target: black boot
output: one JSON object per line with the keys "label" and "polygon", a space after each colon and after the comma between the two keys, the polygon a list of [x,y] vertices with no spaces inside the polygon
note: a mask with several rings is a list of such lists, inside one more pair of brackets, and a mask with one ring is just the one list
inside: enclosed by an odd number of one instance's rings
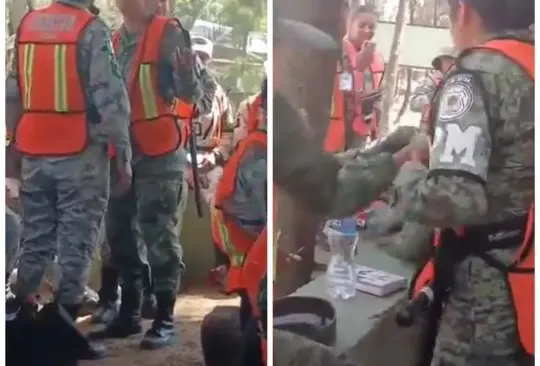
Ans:
{"label": "black boot", "polygon": [[128,290],[122,289],[120,311],[116,317],[102,329],[89,334],[90,338],[95,339],[122,338],[126,338],[132,335],[142,333],[141,316],[141,312],[142,292],[137,290]]}
{"label": "black boot", "polygon": [[141,349],[157,349],[165,347],[171,344],[175,335],[175,331],[173,315],[174,315],[174,307],[176,300],[176,294],[174,290],[170,292],[162,293],[156,293],[157,305],[157,313],[150,329],[145,334],[141,344]]}
{"label": "black boot", "polygon": [[113,320],[118,314],[118,295],[119,277],[118,272],[115,268],[103,266],[101,270],[101,288],[99,292],[99,300],[98,307],[92,315],[92,322],[95,324],[107,324]]}
{"label": "black boot", "polygon": [[[102,344],[91,342],[81,333],[77,331],[78,335],[76,336],[80,337],[79,344],[80,342],[80,351],[76,358],[82,360],[96,360],[104,358],[106,355],[106,347]],[[72,320],[75,327],[75,321],[76,321],[78,312],[80,308],[80,305],[63,305],[64,308]]]}

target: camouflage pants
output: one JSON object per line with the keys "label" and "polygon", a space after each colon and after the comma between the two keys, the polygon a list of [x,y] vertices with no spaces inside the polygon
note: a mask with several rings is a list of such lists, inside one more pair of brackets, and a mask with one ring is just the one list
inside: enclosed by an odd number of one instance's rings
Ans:
{"label": "camouflage pants", "polygon": [[14,212],[8,207],[6,207],[5,222],[6,226],[5,239],[6,258],[5,267],[8,274],[12,272],[15,266],[18,257],[19,249],[19,245],[21,237],[21,233],[22,229],[21,224],[21,218]]}
{"label": "camouflage pants", "polygon": [[179,173],[177,178],[154,176],[138,177],[135,171],[132,191],[122,197],[111,197],[106,222],[107,240],[110,248],[111,260],[118,270],[120,275],[123,288],[128,290],[132,289],[139,290],[144,286],[144,278],[148,265],[150,265],[153,290],[157,292],[176,291],[183,270],[182,249],[179,240],[180,225],[182,216],[185,198],[183,174]]}
{"label": "camouflage pants", "polygon": [[100,249],[100,253],[101,265],[103,267],[114,267],[114,264],[112,263],[110,251],[110,247],[107,240],[106,235],[106,229],[105,218],[104,221],[101,223],[98,238],[98,245]]}
{"label": "camouflage pants", "polygon": [[102,146],[91,146],[82,155],[66,158],[22,158],[22,182],[20,199],[23,215],[23,238],[19,260],[16,295],[23,299],[38,291],[47,267],[57,254],[61,277],[56,295],[56,301],[66,305],[79,304],[82,300],[89,275],[98,237],[99,227],[105,213],[109,191],[109,160],[106,149]]}

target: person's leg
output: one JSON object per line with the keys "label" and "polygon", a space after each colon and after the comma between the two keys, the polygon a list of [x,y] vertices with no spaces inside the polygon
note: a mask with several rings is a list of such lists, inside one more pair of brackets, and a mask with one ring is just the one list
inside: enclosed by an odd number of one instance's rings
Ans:
{"label": "person's leg", "polygon": [[6,254],[6,263],[5,261],[6,269],[6,281],[8,281],[11,274],[15,267],[18,257],[19,247],[22,231],[21,218],[14,212],[10,208],[6,206],[5,222],[6,226],[5,238]]}
{"label": "person's leg", "polygon": [[[117,316],[102,329],[90,333],[91,337],[99,339],[104,338],[123,338],[142,332],[141,314],[144,268],[146,261],[146,251],[135,239],[133,228],[133,223],[136,207],[133,188],[123,196],[110,196],[106,218],[106,235],[110,250],[111,260],[118,271],[121,281],[121,300],[120,309]],[[111,165],[111,187],[115,186],[116,179],[114,161]]]}
{"label": "person's leg", "polygon": [[154,319],[156,315],[157,307],[157,301],[153,290],[152,275],[150,266],[147,263],[144,268],[144,284],[143,299],[142,310],[141,314],[144,319]]}
{"label": "person's leg", "polygon": [[[73,320],[76,320],[84,295],[98,241],[99,230],[106,211],[109,194],[109,162],[107,154],[101,147],[90,147],[80,156],[76,158],[62,161],[54,166],[54,175],[56,186],[56,207],[57,215],[56,228],[58,247],[58,264],[61,271],[61,275],[55,299],[57,304],[61,305]],[[102,358],[105,354],[105,347],[87,343],[87,348],[80,357],[86,359]],[[61,316],[55,319],[60,329],[65,319]],[[85,340],[81,333],[80,339]]]}
{"label": "person's leg", "polygon": [[24,213],[22,217],[22,241],[20,250],[16,284],[14,291],[17,299],[24,302],[38,293],[47,268],[57,254],[57,243],[56,230],[57,214],[55,197],[56,197],[54,182],[46,168],[48,163],[42,159],[25,159],[22,164],[22,176],[20,196],[21,209]]}
{"label": "person's leg", "polygon": [[92,315],[92,322],[99,324],[107,324],[117,315],[118,309],[118,296],[119,276],[118,272],[111,259],[110,248],[106,239],[105,217],[100,227],[100,231],[98,239],[98,244],[101,248],[100,252],[101,258],[101,286],[99,292],[98,291],[99,299],[98,306]]}
{"label": "person's leg", "polygon": [[179,209],[182,197],[183,179],[181,171],[176,178],[157,176],[149,176],[134,180],[137,206],[136,233],[138,240],[147,245],[148,258],[151,268],[153,284],[157,302],[156,316],[151,327],[146,333],[140,347],[150,349],[159,348],[170,344],[175,332],[173,318],[176,295],[183,269],[182,256],[182,250],[179,240],[179,234],[178,225],[181,220]]}

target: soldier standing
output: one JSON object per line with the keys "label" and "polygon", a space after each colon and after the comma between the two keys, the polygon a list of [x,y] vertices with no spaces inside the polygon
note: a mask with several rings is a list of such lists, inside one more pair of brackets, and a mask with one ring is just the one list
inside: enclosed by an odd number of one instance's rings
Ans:
{"label": "soldier standing", "polygon": [[[47,266],[57,254],[62,274],[55,300],[75,320],[83,297],[97,241],[99,226],[105,213],[109,191],[109,160],[106,147],[108,142],[112,142],[120,158],[117,167],[119,193],[128,189],[131,183],[131,149],[128,129],[130,108],[128,96],[111,49],[110,30],[103,22],[88,11],[91,0],[59,0],[49,6],[29,13],[21,22],[15,44],[17,49],[12,68],[6,83],[6,99],[8,135],[13,136],[12,144],[22,157],[19,165],[21,182],[20,199],[23,215],[23,236],[15,301],[25,309],[38,291]],[[103,356],[103,348],[89,346],[84,358],[95,358]],[[15,171],[13,175],[9,177],[20,178]]]}
{"label": "soldier standing", "polygon": [[94,332],[91,336],[99,338],[121,338],[142,332],[141,311],[142,293],[146,263],[150,264],[153,290],[157,300],[157,312],[151,327],[145,334],[141,343],[142,348],[153,349],[169,345],[172,341],[175,331],[173,316],[177,290],[184,266],[182,260],[182,249],[180,245],[178,225],[181,220],[179,209],[183,196],[183,183],[186,160],[185,139],[176,110],[176,103],[181,102],[193,105],[199,101],[202,93],[201,86],[194,70],[195,61],[188,32],[174,19],[155,15],[158,8],[157,2],[117,0],[117,5],[124,18],[124,22],[113,38],[121,73],[129,88],[132,108],[131,131],[133,136],[135,177],[132,192],[124,198],[124,202],[111,202],[108,214],[107,231],[115,230],[114,219],[126,215],[118,211],[127,207],[134,211],[133,224],[135,229],[136,245],[120,245],[109,238],[113,261],[117,266],[122,279],[122,299],[118,316],[101,331]]}
{"label": "soldier standing", "polygon": [[[534,282],[534,261],[531,270],[522,272],[520,284],[513,283],[512,264],[519,268],[531,255],[523,249],[535,243],[529,239],[526,228],[533,220],[529,213],[534,197],[534,46],[528,27],[534,20],[534,0],[516,2],[473,0],[465,1],[449,0],[452,37],[457,49],[461,51],[455,67],[445,78],[434,100],[433,131],[434,137],[428,170],[415,163],[406,164],[402,174],[416,172],[415,176],[404,183],[408,204],[407,217],[411,220],[440,230],[439,251],[446,253],[444,266],[439,257],[433,259],[435,271],[428,279],[437,295],[439,286],[450,290],[434,297],[432,307],[440,312],[440,321],[431,359],[426,359],[424,364],[439,365],[526,365],[534,363],[534,311],[528,305],[533,304]],[[417,290],[424,285],[420,279],[414,284]],[[442,282],[447,276],[452,282]],[[457,234],[452,228],[461,228]]]}

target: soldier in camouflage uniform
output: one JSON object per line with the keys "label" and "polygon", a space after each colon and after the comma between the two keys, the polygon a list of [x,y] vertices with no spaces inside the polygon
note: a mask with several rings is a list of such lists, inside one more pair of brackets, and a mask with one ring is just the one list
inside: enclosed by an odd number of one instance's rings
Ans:
{"label": "soldier in camouflage uniform", "polygon": [[[150,157],[142,154],[138,147],[134,145],[134,176],[133,189],[128,195],[111,199],[107,216],[108,239],[113,260],[121,276],[122,295],[120,311],[117,317],[102,330],[91,333],[95,338],[122,338],[142,332],[141,315],[141,303],[146,263],[150,264],[153,288],[157,301],[156,316],[151,327],[145,334],[141,343],[141,348],[154,349],[171,344],[175,334],[173,314],[177,291],[184,266],[182,260],[182,250],[179,240],[178,225],[181,221],[180,205],[184,197],[183,188],[186,153],[183,147],[159,157]],[[196,71],[196,65],[188,33],[177,22],[170,22],[165,27],[160,44],[160,56],[158,74],[158,90],[160,97],[171,103],[176,98],[191,104],[200,102],[202,90]],[[135,52],[143,33],[159,7],[157,2],[117,0],[117,5],[124,18],[124,23],[118,32],[118,46],[116,54],[122,77],[127,81],[136,61]],[[123,234],[117,230],[125,227],[117,222],[131,220],[134,229],[135,243],[117,240]]]}
{"label": "soldier in camouflage uniform", "polygon": [[[435,136],[428,170],[415,163],[407,164],[402,170],[415,172],[403,184],[409,193],[407,214],[410,219],[433,228],[448,228],[477,225],[491,225],[494,232],[507,221],[526,216],[534,197],[534,82],[522,68],[503,55],[487,50],[475,50],[462,53],[457,63],[458,67],[446,77],[435,100]],[[515,313],[504,274],[477,257],[471,256],[456,264],[454,284],[443,312],[432,362],[433,366],[525,365],[532,361],[523,357],[517,332]],[[452,33],[456,47],[461,51],[477,46],[490,39],[517,39],[526,42],[532,42],[528,27],[534,20],[534,0],[515,2],[477,0],[461,1],[449,0]],[[491,250],[489,254],[505,263],[510,263],[515,256],[516,248]]]}
{"label": "soldier in camouflage uniform", "polygon": [[[106,235],[104,235],[101,248],[101,266],[101,287],[99,293],[99,302],[98,307],[93,314],[93,323],[106,324],[117,315],[118,307],[118,295],[119,275],[116,266],[111,259],[110,247],[107,240]],[[197,60],[196,72],[203,88],[203,95],[198,104],[199,111],[206,111],[211,110],[216,89],[216,83],[213,77],[209,73],[196,54]],[[115,238],[123,243],[133,243],[135,240],[131,224],[131,217],[135,211],[129,209],[130,205],[126,204],[122,209],[125,214],[122,216],[118,215],[115,220],[116,228],[114,231],[119,234]],[[144,290],[143,302],[141,314],[144,319],[154,319],[156,312],[156,300],[153,290],[150,275],[149,266],[145,264],[146,268]],[[157,3],[157,7],[156,14],[163,16],[170,16],[169,0],[151,0]],[[179,211],[180,215],[184,212],[187,204],[189,189],[188,191],[189,179],[185,179],[182,189],[182,196]],[[191,177],[191,168],[186,165],[185,178]],[[181,232],[182,224],[181,219],[177,226],[179,232]],[[186,123],[189,121],[182,121]]]}
{"label": "soldier in camouflage uniform", "polygon": [[453,64],[456,56],[453,49],[443,49],[439,56],[433,59],[432,63],[433,69],[425,79],[421,81],[419,86],[415,88],[412,94],[410,102],[410,108],[412,112],[423,113],[429,105],[434,93],[438,86],[439,82]]}
{"label": "soldier in camouflage uniform", "polygon": [[[18,282],[16,288],[16,299],[25,309],[28,299],[37,293],[46,269],[57,253],[62,274],[55,300],[65,308],[71,317],[75,319],[81,303],[90,271],[91,263],[96,246],[99,227],[105,213],[109,191],[109,159],[106,152],[107,142],[112,142],[121,158],[117,168],[119,176],[119,192],[127,190],[131,183],[131,149],[128,129],[130,110],[128,95],[110,46],[111,41],[109,29],[102,20],[96,18],[84,29],[78,45],[78,62],[77,69],[81,75],[82,87],[86,97],[89,142],[87,148],[80,154],[67,157],[34,157],[22,156],[21,165],[14,164],[7,176],[21,179],[20,199],[23,215],[23,239],[19,261]],[[15,131],[22,111],[19,68],[17,54],[6,83],[7,131]],[[86,12],[92,0],[57,0],[57,2]],[[94,358],[103,356],[104,348],[88,347],[88,352],[79,357]],[[32,18],[39,24],[50,24],[41,22],[40,14]],[[13,149],[8,159],[19,159]],[[68,23],[72,20],[69,14],[64,21]],[[55,197],[52,201],[48,198],[52,192]],[[60,18],[57,23],[60,28],[63,23]],[[64,202],[60,207],[57,202]]]}

